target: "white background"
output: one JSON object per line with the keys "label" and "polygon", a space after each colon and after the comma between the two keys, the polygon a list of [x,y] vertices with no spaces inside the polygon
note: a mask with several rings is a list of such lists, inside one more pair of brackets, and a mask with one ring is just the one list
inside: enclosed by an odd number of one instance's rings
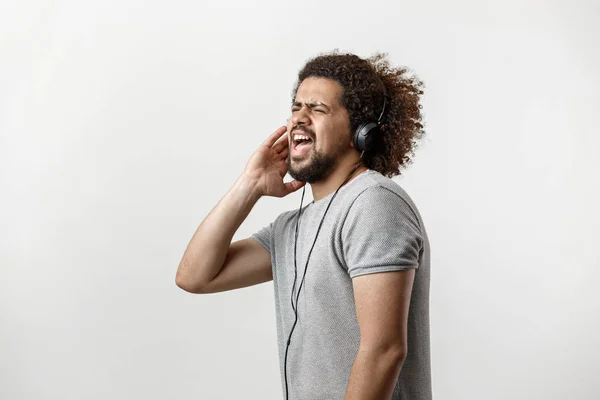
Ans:
{"label": "white background", "polygon": [[[427,135],[410,166],[395,180],[408,191],[423,215],[432,245],[431,298],[432,370],[435,399],[598,399],[600,362],[600,265],[599,114],[600,106],[600,4],[596,1],[474,1],[260,2],[41,1],[1,1],[0,5],[0,399],[282,399],[277,353],[272,282],[240,290],[205,296],[188,294],[175,286],[175,272],[186,246],[197,226],[236,180],[255,148],[288,117],[291,91],[298,71],[308,58],[336,48],[366,57],[377,51],[387,52],[393,64],[409,66],[427,85],[423,103]],[[245,238],[300,202],[301,191],[282,199],[261,198],[233,239]]]}

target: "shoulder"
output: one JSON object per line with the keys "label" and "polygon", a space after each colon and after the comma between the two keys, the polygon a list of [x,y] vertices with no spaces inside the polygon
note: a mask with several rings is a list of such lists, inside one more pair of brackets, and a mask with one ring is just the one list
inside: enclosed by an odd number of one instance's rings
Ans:
{"label": "shoulder", "polygon": [[399,210],[408,211],[413,214],[415,218],[420,219],[418,210],[412,199],[403,187],[394,180],[383,175],[376,171],[371,171],[361,186],[355,192],[353,198],[350,202],[348,212],[355,213],[370,212],[378,214],[382,214]]}

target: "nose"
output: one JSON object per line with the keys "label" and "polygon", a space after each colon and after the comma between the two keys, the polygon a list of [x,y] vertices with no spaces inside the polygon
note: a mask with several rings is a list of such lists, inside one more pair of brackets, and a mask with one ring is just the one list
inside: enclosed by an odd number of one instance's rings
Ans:
{"label": "nose", "polygon": [[306,107],[302,107],[302,108],[298,110],[293,112],[290,120],[293,126],[301,125],[309,125],[310,123],[310,119],[309,114],[307,111]]}

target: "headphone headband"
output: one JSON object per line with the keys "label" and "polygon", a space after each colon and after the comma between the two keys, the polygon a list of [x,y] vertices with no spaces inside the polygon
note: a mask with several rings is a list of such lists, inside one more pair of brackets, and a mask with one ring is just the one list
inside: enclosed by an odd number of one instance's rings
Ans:
{"label": "headphone headband", "polygon": [[379,76],[375,73],[376,78],[378,79],[381,84],[383,95],[384,97],[382,110],[379,117],[377,121],[377,125],[381,125],[381,121],[386,109],[387,100],[389,97],[385,85]]}
{"label": "headphone headband", "polygon": [[361,158],[365,151],[369,151],[370,149],[373,138],[376,134],[380,133],[380,127],[385,111],[386,111],[387,101],[389,97],[385,85],[376,72],[374,74],[376,78],[381,84],[383,95],[383,103],[382,110],[376,122],[362,122],[357,128],[354,134],[354,143],[355,147],[361,154]]}

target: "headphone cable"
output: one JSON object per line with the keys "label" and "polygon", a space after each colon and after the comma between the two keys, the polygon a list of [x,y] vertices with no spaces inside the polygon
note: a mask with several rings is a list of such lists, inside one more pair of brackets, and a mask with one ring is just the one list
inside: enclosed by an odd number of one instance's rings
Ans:
{"label": "headphone cable", "polygon": [[[290,332],[287,342],[285,354],[284,368],[284,372],[286,388],[286,395],[285,399],[288,400],[287,368],[287,356],[292,334],[298,320],[297,306],[300,293],[307,270],[309,258],[316,243],[317,238],[327,212],[333,200],[342,186],[348,182],[354,173],[361,165],[361,161],[360,160],[343,183],[337,189],[331,199],[326,209],[319,225],[312,245],[308,254],[304,271],[304,274],[300,284],[296,298],[296,308],[294,305],[293,296],[296,282],[297,274],[296,253],[299,221],[301,214],[304,195],[305,191],[305,187],[304,186],[301,199],[301,203],[296,221],[296,223],[294,253],[294,262],[295,270],[294,281],[291,293],[291,304],[295,314],[295,320]],[[362,159],[364,152],[363,150],[360,157]]]}

